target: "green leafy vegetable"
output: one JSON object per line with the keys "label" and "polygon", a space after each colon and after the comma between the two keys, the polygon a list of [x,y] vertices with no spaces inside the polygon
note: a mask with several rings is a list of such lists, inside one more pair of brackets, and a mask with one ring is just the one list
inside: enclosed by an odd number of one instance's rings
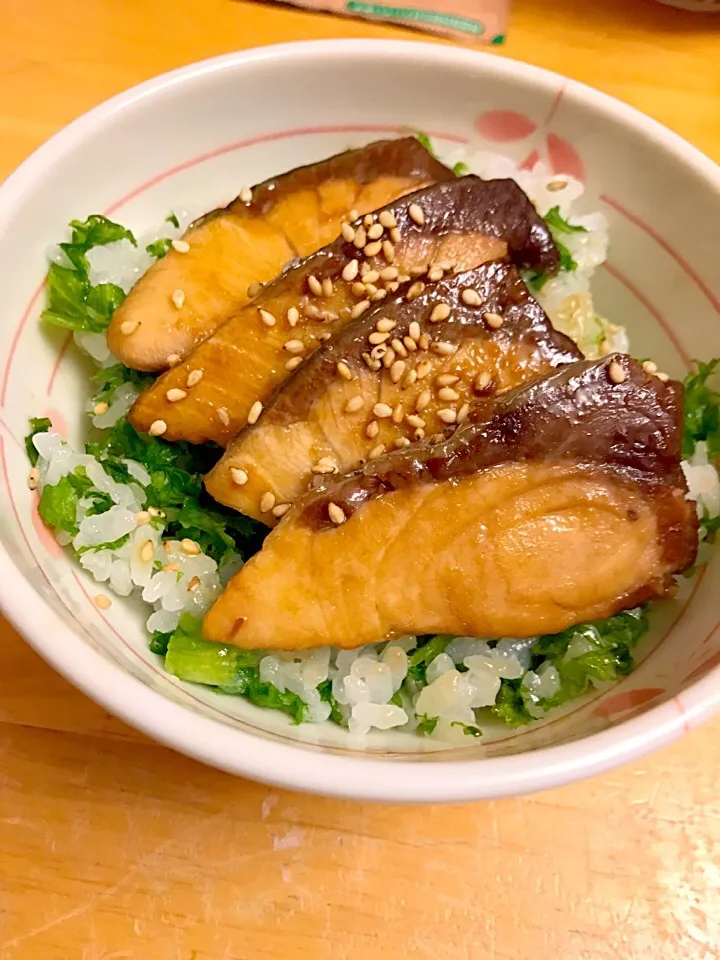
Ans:
{"label": "green leafy vegetable", "polygon": [[496,702],[492,709],[493,714],[508,725],[515,726],[530,722],[533,718],[531,710],[546,712],[582,695],[592,683],[614,682],[629,674],[633,664],[632,652],[641,637],[649,628],[646,608],[638,608],[615,615],[607,620],[580,625],[558,634],[541,636],[532,649],[531,669],[536,671],[543,662],[552,665],[558,671],[560,686],[557,693],[551,698],[537,699],[520,680],[503,680]]}
{"label": "green leafy vegetable", "polygon": [[33,443],[33,439],[37,434],[49,431],[52,426],[51,420],[47,418],[29,418],[30,431],[24,441],[27,454],[32,466],[36,466],[39,455]]}
{"label": "green leafy vegetable", "polygon": [[454,637],[447,635],[434,635],[419,639],[418,646],[408,657],[408,676],[422,685],[426,684],[426,668],[439,654],[443,652]]}
{"label": "green leafy vegetable", "polygon": [[433,733],[437,725],[439,718],[437,717],[429,717],[426,715],[420,715],[416,718],[418,719],[417,733],[421,735],[429,735]]}
{"label": "green leafy vegetable", "polygon": [[344,717],[340,705],[332,693],[332,680],[329,678],[318,685],[317,689],[321,699],[329,704],[331,708],[330,720],[339,725],[343,725],[344,721]]}
{"label": "green leafy vegetable", "polygon": [[282,692],[272,684],[260,680],[258,664],[263,654],[257,651],[246,651],[233,646],[213,643],[203,640],[201,636],[201,621],[188,614],[183,614],[167,645],[165,666],[169,673],[186,682],[198,683],[216,687],[223,693],[243,696],[259,706],[281,711],[289,715],[296,725],[304,721],[308,707],[301,698],[288,691]]}
{"label": "green leafy vegetable", "polygon": [[465,176],[470,172],[470,168],[466,163],[462,162],[458,162],[453,166],[452,170],[453,174],[457,177],[461,177]]}
{"label": "green leafy vegetable", "polygon": [[560,213],[560,206],[555,206],[549,210],[543,219],[544,219],[549,229],[554,232],[567,233],[588,233],[587,228],[579,225],[569,223]]}
{"label": "green leafy vegetable", "polygon": [[141,390],[145,389],[154,380],[153,376],[127,367],[120,362],[109,367],[99,369],[92,377],[93,381],[99,386],[93,397],[93,405],[102,402],[112,402],[115,391],[121,386],[128,383],[135,385]]}
{"label": "green leafy vegetable", "polygon": [[431,156],[436,157],[435,153],[432,146],[431,141],[428,135],[421,131],[417,131],[415,134],[416,138],[420,143],[427,151]]}
{"label": "green leafy vegetable", "polygon": [[60,479],[57,484],[44,486],[38,508],[39,513],[44,523],[51,527],[65,531],[73,535],[77,534],[76,509],[77,503],[81,495],[69,476],[65,476]]}
{"label": "green leafy vegetable", "polygon": [[171,212],[166,218],[166,222],[171,223],[175,228],[179,228],[180,224],[178,219],[174,212]]}
{"label": "green leafy vegetable", "polygon": [[461,728],[465,735],[477,738],[482,737],[482,732],[479,727],[463,723],[459,721],[453,721],[450,726]]}
{"label": "green leafy vegetable", "polygon": [[151,639],[149,645],[151,652],[162,656],[166,655],[169,643],[173,633],[163,633],[159,631],[154,631]]}
{"label": "green leafy vegetable", "polygon": [[[81,555],[88,552],[95,552],[103,550],[117,550],[130,540],[130,534],[127,534],[114,541],[100,544],[96,546],[88,546],[77,549],[77,554]],[[93,513],[89,510],[89,514]],[[103,511],[95,511],[99,513]]]}
{"label": "green leafy vegetable", "polygon": [[59,244],[72,266],[66,267],[53,263],[47,272],[47,305],[41,317],[48,323],[69,330],[85,332],[101,332],[105,330],[114,311],[124,299],[124,292],[118,285],[107,283],[92,286],[89,279],[89,264],[86,254],[90,249],[125,239],[136,246],[136,240],[129,230],[100,215],[92,215],[85,221],[71,221],[71,241]]}
{"label": "green leafy vegetable", "polygon": [[709,461],[720,457],[720,393],[709,383],[720,364],[720,358],[716,358],[706,363],[694,361],[695,369],[685,379],[683,455],[687,458],[691,457],[698,442],[703,441],[707,443]]}
{"label": "green leafy vegetable", "polygon": [[162,238],[154,241],[146,246],[146,251],[152,256],[157,259],[160,259],[166,255],[172,244],[172,241],[168,238]]}

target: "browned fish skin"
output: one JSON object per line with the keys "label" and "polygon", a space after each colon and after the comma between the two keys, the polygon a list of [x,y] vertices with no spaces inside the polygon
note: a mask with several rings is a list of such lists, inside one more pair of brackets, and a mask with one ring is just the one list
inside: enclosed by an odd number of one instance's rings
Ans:
{"label": "browned fish skin", "polygon": [[[554,269],[558,257],[550,233],[521,189],[511,180],[484,181],[474,176],[439,184],[398,200],[374,214],[374,225],[381,227],[380,218],[397,223],[360,249],[367,229],[359,220],[354,223],[355,243],[340,237],[324,249],[288,267],[277,279],[267,285],[256,298],[143,393],[130,412],[131,423],[144,432],[159,423],[166,439],[227,444],[246,423],[255,403],[265,404],[290,374],[287,364],[312,353],[321,343],[370,304],[370,299],[386,296],[400,280],[382,280],[379,273],[391,266],[404,278],[426,272],[431,264],[445,263],[460,271],[511,253],[516,260],[537,269]],[[372,284],[362,282],[362,262],[374,277]],[[358,277],[342,274],[353,262],[357,266]],[[409,213],[422,209],[422,226]]]}
{"label": "browned fish skin", "polygon": [[697,547],[697,517],[680,468],[682,425],[682,385],[654,378],[628,357],[616,354],[598,362],[580,362],[495,399],[492,410],[461,426],[442,443],[395,451],[351,475],[328,481],[298,501],[256,554],[236,576],[205,619],[205,637],[250,648],[301,648],[328,644],[348,648],[405,633],[443,633],[488,636],[525,636],[556,632],[578,623],[602,618],[668,592],[675,576],[693,565]]}
{"label": "browned fish skin", "polygon": [[[393,295],[340,330],[296,371],[266,406],[258,422],[241,430],[205,482],[213,498],[272,526],[285,506],[302,494],[313,474],[346,473],[384,450],[445,431],[448,421],[462,421],[477,403],[488,402],[493,395],[550,372],[554,367],[583,359],[576,345],[553,327],[509,260],[490,261],[474,270],[427,283],[421,295],[409,300],[404,290]],[[270,492],[279,511],[260,507]],[[399,415],[377,417],[378,403]],[[442,344],[455,346],[455,353],[438,353],[435,348]],[[377,334],[392,325],[384,342],[376,345]],[[404,338],[409,337],[411,350],[405,348]],[[338,364],[344,364],[343,376],[338,373]],[[248,478],[240,485],[233,478]]]}
{"label": "browned fish skin", "polygon": [[[251,298],[247,288],[274,278],[291,258],[307,256],[335,238],[352,208],[362,215],[424,185],[453,178],[452,172],[433,157],[413,136],[397,140],[381,141],[291,171],[260,184],[225,207],[196,220],[183,236],[187,250],[173,248],[140,279],[114,316],[107,334],[111,350],[128,366],[147,371],[164,370],[202,340]],[[172,299],[177,290],[185,297],[180,306]]]}

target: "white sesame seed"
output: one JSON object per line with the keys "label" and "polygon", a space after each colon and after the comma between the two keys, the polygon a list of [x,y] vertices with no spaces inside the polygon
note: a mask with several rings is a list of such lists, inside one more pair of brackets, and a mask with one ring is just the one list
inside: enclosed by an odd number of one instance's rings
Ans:
{"label": "white sesame seed", "polygon": [[364,248],[363,252],[366,257],[373,257],[379,254],[382,249],[382,245],[381,241],[377,240],[366,244]]}
{"label": "white sesame seed", "polygon": [[27,482],[30,490],[34,490],[38,487],[40,479],[40,470],[36,467],[32,467],[28,474],[28,478]]}
{"label": "white sesame seed", "polygon": [[170,388],[166,393],[166,399],[172,403],[180,401],[187,397],[187,391],[179,388]]}
{"label": "white sesame seed", "polygon": [[409,268],[409,273],[413,276],[421,276],[427,272],[428,268],[428,264],[418,264]]}
{"label": "white sesame seed", "polygon": [[303,357],[296,356],[287,361],[285,365],[285,369],[292,372],[296,369],[301,365],[303,361]]}
{"label": "white sesame seed", "polygon": [[415,406],[417,412],[420,413],[424,409],[430,404],[432,398],[430,392],[427,390],[423,390],[417,398]]}
{"label": "white sesame seed", "polygon": [[268,311],[264,309],[260,309],[259,312],[260,317],[264,325],[268,327],[272,327],[276,325],[276,320],[273,314]]}
{"label": "white sesame seed", "polygon": [[389,266],[384,268],[380,272],[380,278],[384,281],[392,281],[396,279],[398,275],[398,269],[393,266]]}
{"label": "white sesame seed", "polygon": [[444,408],[439,410],[438,410],[437,414],[440,420],[447,424],[451,424],[455,423],[457,418],[457,414],[455,410],[450,408]]}
{"label": "white sesame seed", "polygon": [[385,333],[377,331],[373,331],[368,338],[370,344],[375,345],[382,344],[390,338],[390,333],[386,332]]}
{"label": "white sesame seed", "polygon": [[648,373],[652,375],[657,373],[658,367],[656,363],[650,360],[645,360],[642,364],[643,369]]}
{"label": "white sesame seed", "polygon": [[396,360],[392,365],[390,369],[390,376],[393,383],[398,383],[404,374],[406,367],[406,362],[403,360]]}
{"label": "white sesame seed", "polygon": [[277,504],[272,510],[273,516],[279,519],[283,517],[291,508],[291,503],[285,503]]}
{"label": "white sesame seed", "polygon": [[[380,279],[380,273],[376,270],[367,270],[363,275],[363,279],[367,288],[370,284],[374,284]],[[363,266],[367,266],[367,262],[364,262]]]}
{"label": "white sesame seed", "polygon": [[203,378],[204,372],[202,369],[194,369],[189,373],[187,378],[186,385],[189,388],[191,388],[198,384]]}
{"label": "white sesame seed", "polygon": [[419,226],[423,226],[425,222],[425,215],[423,209],[416,203],[412,203],[408,208],[408,213],[411,219]]}
{"label": "white sesame seed", "polygon": [[370,282],[366,282],[365,287],[366,295],[372,299],[373,299],[378,292],[378,288],[374,284]]}
{"label": "white sesame seed", "polygon": [[669,379],[669,375],[661,371],[656,372],[656,377],[662,382],[667,382]]}
{"label": "white sesame seed", "polygon": [[101,609],[106,609],[111,606],[111,602],[110,598],[103,594],[99,594],[94,597],[94,602],[97,607]]}
{"label": "white sesame seed", "polygon": [[322,343],[327,341],[327,340],[331,339],[331,334],[327,332],[322,332],[317,335],[317,340]]}
{"label": "white sesame seed", "polygon": [[421,329],[419,323],[416,321],[412,321],[409,326],[408,331],[409,336],[413,338],[414,340],[418,340],[421,334]]}
{"label": "white sesame seed", "polygon": [[342,272],[342,279],[347,282],[351,282],[357,277],[359,270],[359,263],[357,259],[353,259],[346,264]]}
{"label": "white sesame seed", "polygon": [[390,418],[393,412],[392,407],[385,403],[380,402],[375,404],[373,408],[373,412],[374,416],[380,419]]}
{"label": "white sesame seed", "polygon": [[224,425],[227,426],[230,424],[230,416],[228,410],[223,405],[217,409],[217,413],[219,418]]}
{"label": "white sesame seed", "polygon": [[271,491],[266,491],[262,496],[260,500],[260,509],[261,513],[265,513],[270,512],[275,505],[276,497]]}
{"label": "white sesame seed", "polygon": [[365,284],[361,281],[357,281],[351,286],[351,291],[354,296],[364,298],[366,294]]}
{"label": "white sesame seed", "polygon": [[443,341],[436,341],[431,346],[432,350],[440,355],[448,356],[454,354],[458,349],[456,345]]}
{"label": "white sesame seed", "polygon": [[430,336],[426,333],[422,333],[418,340],[418,345],[420,349],[425,351],[429,348],[431,341]]}
{"label": "white sesame seed", "polygon": [[370,304],[369,300],[366,299],[361,301],[354,306],[351,311],[351,319],[356,319],[360,316],[369,308]]}
{"label": "white sesame seed", "polygon": [[466,418],[470,410],[470,404],[466,402],[461,405],[461,406],[457,414],[457,423],[463,422]]}
{"label": "white sesame seed", "polygon": [[567,187],[567,181],[558,180],[554,180],[546,183],[546,189],[551,192],[555,192],[563,190]]}
{"label": "white sesame seed", "polygon": [[148,510],[140,510],[135,515],[135,521],[139,526],[147,524],[150,521],[151,515]]}
{"label": "white sesame seed", "polygon": [[356,230],[355,237],[353,243],[357,249],[362,249],[366,245],[367,239],[365,227],[361,226]]}
{"label": "white sesame seed", "polygon": [[341,226],[341,234],[343,238],[346,242],[352,243],[355,238],[355,231],[353,227],[348,223],[343,222]]}
{"label": "white sesame seed", "polygon": [[303,352],[305,348],[303,341],[296,339],[287,341],[284,345],[284,349],[288,352],[294,354],[299,354]]}
{"label": "white sesame seed", "polygon": [[479,374],[476,378],[474,383],[474,387],[477,392],[483,392],[487,390],[491,383],[492,379],[491,374],[486,371]]}
{"label": "white sesame seed", "polygon": [[262,283],[258,281],[254,281],[250,283],[247,289],[247,295],[249,299],[253,299],[259,294],[263,287]]}
{"label": "white sesame seed", "polygon": [[382,333],[386,333],[392,330],[396,326],[396,322],[388,318],[380,318],[376,324],[376,329]]}
{"label": "white sesame seed", "polygon": [[400,357],[404,358],[408,358],[408,352],[401,340],[397,338],[393,338],[391,342],[391,346]]}
{"label": "white sesame seed", "polygon": [[243,469],[236,467],[231,467],[230,470],[231,478],[233,483],[239,486],[245,485],[248,481],[248,473]]}
{"label": "white sesame seed", "polygon": [[608,367],[608,374],[612,382],[616,384],[622,384],[626,379],[626,373],[621,364],[616,361],[612,361]]}
{"label": "white sesame seed", "polygon": [[150,427],[148,432],[150,436],[160,436],[166,432],[168,427],[166,422],[161,419],[157,419],[151,423]]}
{"label": "white sesame seed", "polygon": [[398,227],[390,229],[390,241],[394,244],[398,244],[401,240],[401,233]]}
{"label": "white sesame seed", "polygon": [[356,208],[352,208],[348,214],[348,220],[353,221],[359,219],[359,213]]}
{"label": "white sesame seed", "polygon": [[334,286],[332,281],[329,277],[325,277],[322,282],[322,290],[323,296],[327,298],[332,296],[334,292]]}
{"label": "white sesame seed", "polygon": [[425,430],[422,428],[417,428],[413,433],[413,438],[417,441],[422,441],[425,437]]}
{"label": "white sesame seed", "polygon": [[351,369],[345,361],[339,361],[336,365],[337,372],[341,378],[347,381],[351,381],[353,379],[353,375]]}
{"label": "white sesame seed", "polygon": [[177,309],[181,309],[185,302],[185,294],[183,290],[178,288],[173,291],[171,298],[174,305]]}
{"label": "white sesame seed", "polygon": [[252,191],[250,187],[245,186],[240,190],[239,198],[242,203],[250,203],[252,200]]}
{"label": "white sesame seed", "polygon": [[401,423],[404,416],[404,406],[402,403],[398,403],[393,410],[392,415],[392,419],[395,424]]}
{"label": "white sesame seed", "polygon": [[503,326],[504,321],[502,316],[493,312],[485,312],[483,317],[488,326],[494,329],[498,329]]}
{"label": "white sesame seed", "polygon": [[373,460],[377,459],[385,453],[386,448],[385,444],[380,443],[372,449],[368,455],[368,460]]}
{"label": "white sesame seed", "polygon": [[200,579],[197,575],[192,577],[188,584],[187,589],[188,592],[194,592],[200,587],[201,583]]}
{"label": "white sesame seed", "polygon": [[318,296],[322,296],[323,291],[321,282],[319,281],[317,277],[313,275],[309,275],[307,278],[307,284],[310,291],[313,295]]}
{"label": "white sesame seed", "polygon": [[435,266],[430,269],[428,273],[428,279],[431,281],[436,282],[441,281],[444,275],[444,271],[439,267]]}
{"label": "white sesame seed", "polygon": [[435,379],[435,383],[440,387],[451,386],[458,382],[460,378],[458,376],[451,374],[439,374]]}
{"label": "white sesame seed", "polygon": [[372,301],[375,302],[381,301],[383,299],[387,296],[387,291],[383,289],[379,289],[372,295]]}
{"label": "white sesame seed", "polygon": [[184,254],[188,253],[190,249],[190,245],[187,241],[180,239],[174,239],[171,244],[174,250],[180,254]]}
{"label": "white sesame seed", "polygon": [[414,414],[408,414],[405,419],[409,425],[418,428],[424,428],[426,425],[426,421],[418,415]]}
{"label": "white sesame seed", "polygon": [[403,390],[407,389],[415,383],[418,378],[416,369],[410,369],[406,374],[403,380],[402,387]]}
{"label": "white sesame seed", "polygon": [[[150,505],[147,510],[147,511],[151,517],[165,518],[165,514],[164,511]],[[170,545],[166,544],[166,548]]]}
{"label": "white sesame seed", "polygon": [[383,226],[379,223],[375,223],[368,229],[367,233],[368,239],[373,240],[378,240],[383,234],[384,230]]}
{"label": "white sesame seed", "polygon": [[319,458],[317,465],[318,468],[325,472],[338,473],[339,469],[336,463],[332,458],[327,456]]}
{"label": "white sesame seed", "polygon": [[194,540],[187,538],[182,539],[180,544],[182,552],[189,556],[197,556],[202,552],[200,547]]}
{"label": "white sesame seed", "polygon": [[346,519],[346,515],[343,509],[334,502],[330,502],[328,505],[328,515],[333,524],[338,525],[344,523]]}
{"label": "white sesame seed", "polygon": [[461,293],[461,299],[464,304],[474,306],[478,306],[481,302],[481,298],[476,290],[469,288],[464,288]]}
{"label": "white sesame seed", "polygon": [[102,401],[94,405],[93,410],[93,415],[99,416],[107,412],[109,406],[107,402]]}
{"label": "white sesame seed", "polygon": [[385,363],[385,358],[391,350],[384,344],[378,344],[372,348],[369,355],[372,360],[382,360],[384,365],[389,366],[389,363]]}
{"label": "white sesame seed", "polygon": [[397,226],[397,222],[395,217],[389,210],[382,210],[378,216],[378,221],[381,226],[388,229],[391,229]]}
{"label": "white sesame seed", "polygon": [[345,412],[349,414],[356,413],[362,409],[364,405],[364,399],[360,396],[355,396],[348,400],[345,406]]}
{"label": "white sesame seed", "polygon": [[375,438],[378,434],[379,430],[379,426],[376,420],[371,420],[368,424],[365,430],[366,437],[369,439]]}
{"label": "white sesame seed", "polygon": [[416,368],[417,378],[419,379],[423,379],[431,372],[432,368],[432,363],[426,359],[422,359],[418,364]]}
{"label": "white sesame seed", "polygon": [[394,442],[394,447],[398,449],[403,448],[409,446],[411,442],[408,438],[404,437],[397,437]]}
{"label": "white sesame seed", "polygon": [[366,229],[370,228],[374,222],[374,218],[372,214],[368,213],[363,218],[363,224]]}
{"label": "white sesame seed", "polygon": [[181,356],[178,354],[173,353],[168,355],[166,359],[168,366],[173,366],[180,362]]}
{"label": "white sesame seed", "polygon": [[456,401],[460,398],[460,394],[450,386],[440,387],[438,391],[438,398],[443,401],[448,402],[452,402]]}
{"label": "white sesame seed", "polygon": [[[385,260],[391,265],[395,259],[395,249],[392,241],[386,240],[385,239],[382,243],[382,250]],[[396,233],[398,231],[392,231],[392,233]]]}
{"label": "white sesame seed", "polygon": [[403,343],[406,348],[409,352],[415,352],[417,349],[417,343],[412,337],[408,336],[403,336]]}
{"label": "white sesame seed", "polygon": [[261,401],[257,400],[252,405],[248,414],[247,421],[251,425],[256,423],[259,418],[261,414],[263,409],[263,405]]}
{"label": "white sesame seed", "polygon": [[406,297],[407,300],[411,300],[418,297],[424,292],[425,288],[425,284],[421,281],[417,281],[411,285],[407,292]]}
{"label": "white sesame seed", "polygon": [[140,326],[140,321],[133,319],[128,320],[124,321],[120,324],[120,330],[122,334],[128,336],[132,334],[137,331]]}

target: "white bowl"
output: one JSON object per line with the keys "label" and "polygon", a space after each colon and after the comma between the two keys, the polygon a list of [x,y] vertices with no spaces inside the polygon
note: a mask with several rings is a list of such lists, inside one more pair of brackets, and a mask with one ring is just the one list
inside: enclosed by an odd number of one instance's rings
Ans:
{"label": "white bowl", "polygon": [[446,46],[361,40],[309,43],[259,49],[210,60],[167,74],[120,95],[73,123],[31,156],[0,189],[0,261],[4,264],[0,380],[2,479],[8,503],[0,518],[2,607],[39,653],[82,690],[133,725],[182,752],[227,770],[292,788],[363,798],[411,801],[476,799],[529,792],[588,776],[639,756],[675,738],[720,708],[720,628],[717,599],[720,557],[673,600],[658,607],[636,671],[613,691],[592,695],[544,724],[485,743],[439,750],[421,738],[378,733],[362,751],[337,728],[291,727],[281,715],[174,680],[148,650],[140,610],[121,600],[102,612],[92,604],[93,585],[44,530],[26,483],[28,467],[22,445],[28,417],[49,414],[77,437],[87,383],[64,338],[38,324],[46,251],[64,232],[68,220],[101,211],[142,232],[179,205],[209,209],[233,198],[241,185],[407,127],[428,131],[444,146],[473,140],[521,161],[535,152],[587,182],[588,208],[601,207],[612,222],[610,261],[597,277],[596,296],[601,313],[628,325],[635,355],[653,355],[670,374],[683,375],[691,358],[720,355],[720,292],[717,260],[720,249],[720,170],[671,132],[633,110],[580,84],[526,65]]}

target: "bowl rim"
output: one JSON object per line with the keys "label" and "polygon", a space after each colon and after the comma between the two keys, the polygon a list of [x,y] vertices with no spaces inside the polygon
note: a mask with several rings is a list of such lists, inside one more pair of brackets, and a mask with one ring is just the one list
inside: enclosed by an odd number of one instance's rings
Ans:
{"label": "bowl rim", "polygon": [[[340,755],[303,743],[292,744],[262,737],[199,714],[166,698],[88,645],[39,594],[16,565],[4,543],[0,542],[0,608],[32,647],[64,677],[112,713],[162,744],[224,771],[288,789],[365,800],[414,802],[463,801],[520,795],[569,783],[620,766],[672,741],[720,709],[720,665],[682,691],[682,702],[675,697],[598,733],[552,746],[502,757],[434,761],[425,755],[381,759],[361,752]],[[519,80],[552,93],[564,82],[567,96],[581,101],[595,111],[653,140],[706,181],[709,188],[720,193],[720,167],[677,134],[628,105],[586,85],[538,67],[488,53],[422,41],[343,39],[297,42],[247,49],[193,63],[150,79],[108,99],[67,125],[32,153],[0,186],[0,219],[9,220],[17,203],[32,189],[58,157],[69,155],[89,136],[111,123],[121,113],[161,92],[213,75],[270,61],[304,61],[337,54],[347,58],[379,57],[389,63],[416,63],[421,56],[428,66],[465,68],[469,72]],[[42,616],[28,619],[26,613],[40,603]]]}

